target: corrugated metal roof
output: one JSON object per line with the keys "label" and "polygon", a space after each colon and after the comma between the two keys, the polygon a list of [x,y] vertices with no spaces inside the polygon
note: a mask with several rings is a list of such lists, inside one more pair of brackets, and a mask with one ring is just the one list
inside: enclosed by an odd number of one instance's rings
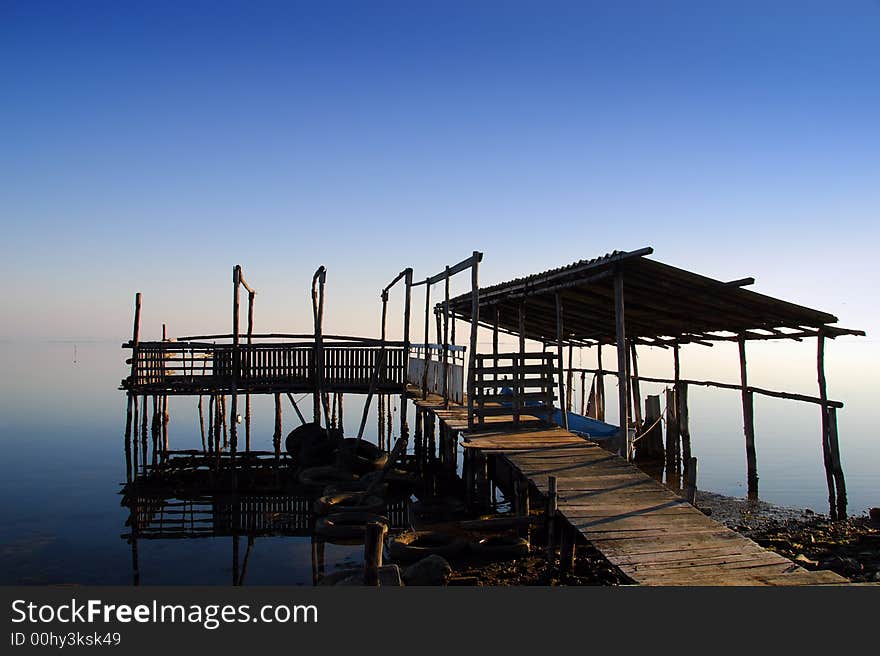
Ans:
{"label": "corrugated metal roof", "polygon": [[[664,338],[696,341],[702,338],[726,339],[721,336],[706,336],[706,333],[757,331],[783,336],[781,329],[802,333],[804,328],[828,328],[829,334],[841,334],[829,325],[838,321],[833,315],[768,296],[646,258],[654,249],[644,248],[634,251],[618,251],[489,286],[480,289],[481,323],[492,325],[497,307],[499,329],[515,334],[519,333],[519,305],[525,303],[524,319],[526,338],[544,341],[556,341],[555,306],[558,293],[563,309],[564,340],[611,342],[615,337],[614,292],[613,281],[615,272],[622,272],[627,337]],[[457,316],[467,320],[471,319],[471,293],[465,293],[451,300],[450,305]]]}

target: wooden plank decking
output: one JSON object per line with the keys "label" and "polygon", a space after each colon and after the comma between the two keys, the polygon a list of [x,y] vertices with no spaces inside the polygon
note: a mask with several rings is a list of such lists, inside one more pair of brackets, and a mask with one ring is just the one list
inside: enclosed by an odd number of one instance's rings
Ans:
{"label": "wooden plank decking", "polygon": [[[636,584],[644,585],[806,585],[847,584],[846,579],[828,571],[808,571],[718,523],[630,463],[590,441],[557,427],[527,426],[516,431],[504,429],[467,434],[467,409],[458,405],[444,410],[441,398],[431,395],[428,399],[415,401],[418,407],[433,412],[449,429],[463,433],[464,447],[496,453],[541,493],[547,494],[549,476],[557,478],[558,513]],[[500,424],[511,419],[501,416],[491,418]]]}
{"label": "wooden plank decking", "polygon": [[847,580],[831,572],[811,572],[714,521],[670,490],[621,458],[585,440],[582,445],[558,446],[508,453],[504,457],[542,493],[547,493],[549,475],[557,478],[558,512],[609,560],[634,582],[644,585],[793,585],[846,584]]}

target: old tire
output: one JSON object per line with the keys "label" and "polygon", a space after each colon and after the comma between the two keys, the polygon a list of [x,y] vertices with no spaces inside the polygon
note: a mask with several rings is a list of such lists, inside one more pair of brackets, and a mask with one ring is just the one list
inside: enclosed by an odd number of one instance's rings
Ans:
{"label": "old tire", "polygon": [[525,557],[530,553],[529,544],[527,540],[516,536],[498,535],[485,538],[471,544],[470,548],[473,554],[477,557],[489,560],[507,560]]}
{"label": "old tire", "polygon": [[314,530],[316,534],[329,538],[342,539],[359,539],[364,537],[367,523],[378,522],[388,524],[387,517],[375,513],[364,511],[346,511],[332,514],[316,519]]}
{"label": "old tire", "polygon": [[462,515],[465,511],[465,507],[463,502],[452,497],[429,497],[413,503],[411,508],[414,516],[420,519],[445,520],[453,519]]}
{"label": "old tire", "polygon": [[385,508],[385,502],[381,497],[374,495],[367,496],[362,492],[347,492],[323,496],[315,501],[315,513],[319,515],[327,515],[332,513],[351,512],[367,512],[381,514]]}
{"label": "old tire", "polygon": [[350,472],[342,470],[334,466],[326,465],[325,466],[309,467],[299,472],[298,479],[299,483],[306,486],[318,489],[323,489],[329,485],[352,482],[357,480],[357,476]]}
{"label": "old tire", "polygon": [[337,458],[340,465],[357,473],[362,474],[372,471],[383,469],[388,462],[389,454],[372,443],[354,438],[345,438],[342,443],[337,453]]}
{"label": "old tire", "polygon": [[462,537],[434,531],[411,531],[400,534],[392,540],[389,546],[389,554],[392,559],[403,562],[413,562],[431,555],[438,555],[448,559],[455,558],[464,552],[468,545],[466,540]]}

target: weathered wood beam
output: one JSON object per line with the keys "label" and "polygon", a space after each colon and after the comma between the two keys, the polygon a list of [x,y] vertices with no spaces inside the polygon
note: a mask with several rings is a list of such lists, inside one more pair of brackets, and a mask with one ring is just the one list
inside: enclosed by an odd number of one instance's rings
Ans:
{"label": "weathered wood beam", "polygon": [[618,378],[620,382],[618,386],[619,418],[618,454],[628,460],[630,459],[630,442],[627,412],[628,386],[629,377],[626,368],[626,338],[623,272],[617,269],[614,279],[615,299],[615,319],[617,350]]}

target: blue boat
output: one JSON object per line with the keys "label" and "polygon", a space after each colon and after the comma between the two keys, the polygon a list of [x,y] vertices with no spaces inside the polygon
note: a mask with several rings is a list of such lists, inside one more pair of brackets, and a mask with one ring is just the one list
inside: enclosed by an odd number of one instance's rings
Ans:
{"label": "blue boat", "polygon": [[[618,434],[619,427],[608,423],[568,411],[568,428],[571,432],[594,441],[600,441],[612,439]],[[529,413],[560,426],[564,425],[562,410],[556,408],[549,419],[544,412]],[[513,393],[512,389],[504,387],[501,391],[501,395],[512,397]],[[524,407],[541,405],[541,402],[525,402]],[[511,407],[513,402],[502,402],[502,406]]]}

